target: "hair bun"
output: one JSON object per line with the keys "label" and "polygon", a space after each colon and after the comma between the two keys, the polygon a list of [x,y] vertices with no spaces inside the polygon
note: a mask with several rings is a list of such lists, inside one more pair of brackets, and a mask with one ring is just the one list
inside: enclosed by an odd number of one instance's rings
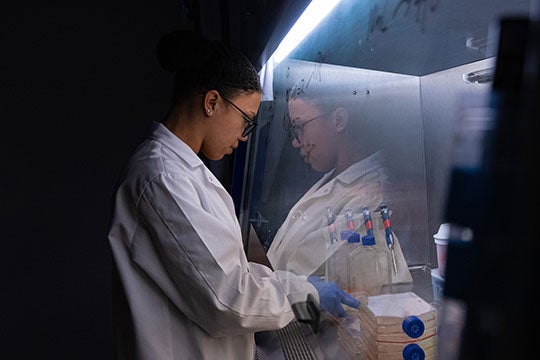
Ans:
{"label": "hair bun", "polygon": [[208,40],[202,36],[192,31],[184,30],[177,30],[164,35],[159,41],[156,50],[156,54],[161,67],[165,70],[171,72],[175,72],[180,69],[189,69],[194,58],[193,54],[198,53]]}

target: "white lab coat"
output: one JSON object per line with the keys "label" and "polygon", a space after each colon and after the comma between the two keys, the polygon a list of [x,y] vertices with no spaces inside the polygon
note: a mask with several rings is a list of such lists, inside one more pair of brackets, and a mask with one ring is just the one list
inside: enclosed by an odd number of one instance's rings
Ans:
{"label": "white lab coat", "polygon": [[[276,234],[267,253],[268,258],[274,269],[288,270],[297,274],[310,275],[324,275],[324,265],[326,260],[336,249],[346,242],[340,241],[333,245],[329,244],[330,234],[326,215],[328,205],[336,216],[335,225],[339,241],[341,231],[347,229],[344,212],[348,207],[354,211],[355,230],[362,235],[366,234],[363,218],[361,212],[362,207],[367,206],[371,212],[377,246],[387,249],[383,223],[378,212],[380,204],[388,200],[388,193],[391,189],[381,153],[377,152],[370,156],[352,165],[336,177],[330,180],[333,171],[326,174],[309,189],[293,207],[282,225]],[[395,250],[398,272],[392,279],[392,283],[408,283],[412,281],[411,275],[401,249],[398,239],[394,232]]]}
{"label": "white lab coat", "polygon": [[274,272],[264,266],[248,262],[245,255],[239,226],[231,197],[200,159],[190,148],[161,124],[155,123],[150,137],[139,147],[130,160],[116,196],[114,214],[109,236],[109,240],[119,281],[115,290],[115,309],[119,352],[122,358],[155,360],[252,359],[254,354],[254,332],[280,328],[288,324],[294,317],[289,301],[304,301],[310,292],[318,301],[318,296],[313,286],[306,281],[306,277],[280,271]]}

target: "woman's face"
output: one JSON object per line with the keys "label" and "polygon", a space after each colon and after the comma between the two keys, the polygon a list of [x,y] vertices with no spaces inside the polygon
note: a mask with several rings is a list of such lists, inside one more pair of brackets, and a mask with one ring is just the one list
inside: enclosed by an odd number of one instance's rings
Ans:
{"label": "woman's face", "polygon": [[335,167],[336,159],[336,147],[337,143],[336,130],[334,123],[332,120],[333,112],[326,112],[320,109],[315,105],[304,99],[291,99],[288,104],[290,119],[290,126],[295,135],[292,141],[292,147],[299,148],[301,157],[316,171],[321,172],[327,172]]}
{"label": "woman's face", "polygon": [[239,141],[247,141],[248,137],[241,135],[248,124],[247,118],[253,120],[256,116],[261,101],[262,95],[259,91],[254,93],[242,94],[234,98],[224,98],[220,95],[213,110],[213,116],[208,118],[210,130],[202,143],[201,150],[206,157],[211,160],[219,160],[228,154],[230,154],[238,147]]}

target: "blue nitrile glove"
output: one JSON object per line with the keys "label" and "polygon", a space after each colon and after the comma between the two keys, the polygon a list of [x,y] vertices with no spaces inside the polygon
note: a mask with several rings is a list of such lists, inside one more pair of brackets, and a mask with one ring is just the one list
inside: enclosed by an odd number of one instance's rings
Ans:
{"label": "blue nitrile glove", "polygon": [[308,276],[308,281],[317,289],[319,296],[319,304],[320,308],[329,312],[336,317],[347,317],[347,312],[343,309],[342,304],[344,304],[357,309],[359,308],[359,301],[343,291],[335,282],[327,282],[317,276]]}

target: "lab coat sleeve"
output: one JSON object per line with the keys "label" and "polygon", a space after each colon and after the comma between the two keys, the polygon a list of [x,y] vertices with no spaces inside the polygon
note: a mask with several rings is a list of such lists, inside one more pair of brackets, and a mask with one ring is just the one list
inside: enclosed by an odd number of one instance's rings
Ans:
{"label": "lab coat sleeve", "polygon": [[138,222],[129,245],[133,259],[168,298],[177,309],[212,336],[227,336],[283,327],[294,318],[288,298],[305,300],[309,292],[316,296],[316,291],[306,280],[305,276],[299,276],[286,272],[276,273],[264,266],[247,261],[243,248],[240,232],[228,195],[222,187],[218,186],[214,189],[207,184],[198,184],[184,175],[160,175],[146,186],[137,205]]}

